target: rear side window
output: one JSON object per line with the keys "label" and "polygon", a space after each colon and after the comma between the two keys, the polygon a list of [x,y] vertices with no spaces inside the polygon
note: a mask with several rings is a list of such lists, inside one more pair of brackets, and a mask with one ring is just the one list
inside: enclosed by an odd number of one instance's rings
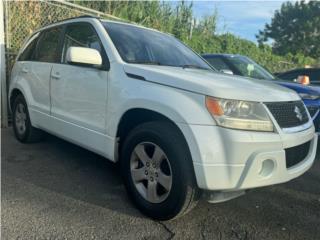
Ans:
{"label": "rear side window", "polygon": [[84,23],[80,23],[78,24],[74,24],[67,26],[65,34],[63,47],[62,62],[66,64],[66,54],[69,47],[83,47],[96,49],[101,55],[103,59],[105,55],[99,38],[93,27],[88,24]]}
{"label": "rear side window", "polygon": [[37,45],[36,51],[36,55],[35,59],[36,61],[47,62],[59,62],[59,61],[61,54],[59,50],[59,43],[61,32],[62,31],[60,27],[56,27],[43,32],[41,35]]}
{"label": "rear side window", "polygon": [[32,61],[34,57],[35,53],[35,50],[38,39],[38,34],[34,36],[33,36],[24,50],[21,54],[18,59],[18,61]]}

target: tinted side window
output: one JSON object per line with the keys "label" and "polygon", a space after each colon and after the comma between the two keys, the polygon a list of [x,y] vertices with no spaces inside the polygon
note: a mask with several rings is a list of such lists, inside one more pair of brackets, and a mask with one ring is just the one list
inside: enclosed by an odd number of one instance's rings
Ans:
{"label": "tinted side window", "polygon": [[288,80],[292,80],[296,79],[299,74],[295,72],[289,72],[291,73],[280,74],[279,77],[281,79]]}
{"label": "tinted side window", "polygon": [[38,42],[36,52],[36,56],[35,60],[45,62],[58,62],[60,58],[59,43],[61,31],[61,28],[52,28],[42,33]]}
{"label": "tinted side window", "polygon": [[29,61],[33,60],[35,53],[35,49],[38,39],[38,33],[36,37],[35,35],[31,41],[21,54],[18,59],[18,61]]}
{"label": "tinted side window", "polygon": [[220,58],[212,57],[205,57],[205,58],[215,69],[219,70],[219,71],[223,69],[227,70],[231,70],[229,66]]}
{"label": "tinted side window", "polygon": [[315,69],[311,70],[309,74],[310,80],[310,81],[314,81],[318,80],[319,82],[320,78],[320,68],[319,70]]}
{"label": "tinted side window", "polygon": [[105,54],[104,53],[102,45],[98,36],[93,27],[88,24],[84,23],[81,23],[77,24],[68,25],[65,34],[63,47],[62,62],[66,64],[66,55],[68,48],[73,46],[78,47],[84,47],[96,49],[98,51],[99,51],[103,59]]}

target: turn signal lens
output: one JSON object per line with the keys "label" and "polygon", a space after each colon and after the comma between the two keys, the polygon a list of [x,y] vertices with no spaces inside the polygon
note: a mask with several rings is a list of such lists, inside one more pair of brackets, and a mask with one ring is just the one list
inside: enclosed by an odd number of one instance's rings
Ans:
{"label": "turn signal lens", "polygon": [[211,97],[206,97],[206,106],[209,112],[214,115],[217,116],[221,116],[225,113],[224,112],[219,103],[217,100]]}
{"label": "turn signal lens", "polygon": [[310,81],[309,76],[304,75],[302,76],[298,76],[297,82],[303,85],[309,85],[310,83]]}

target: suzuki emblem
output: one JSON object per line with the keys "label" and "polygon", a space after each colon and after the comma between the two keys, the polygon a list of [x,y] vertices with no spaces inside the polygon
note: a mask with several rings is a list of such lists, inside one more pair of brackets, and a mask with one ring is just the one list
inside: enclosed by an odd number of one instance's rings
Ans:
{"label": "suzuki emblem", "polygon": [[296,114],[296,116],[301,122],[303,117],[301,111],[300,110],[297,106],[295,106],[294,111]]}

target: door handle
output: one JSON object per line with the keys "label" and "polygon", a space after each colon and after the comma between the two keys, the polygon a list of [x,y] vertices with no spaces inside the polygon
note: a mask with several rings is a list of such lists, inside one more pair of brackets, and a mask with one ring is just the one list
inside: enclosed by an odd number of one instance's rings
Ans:
{"label": "door handle", "polygon": [[22,70],[23,73],[28,73],[28,69],[25,67],[23,67]]}
{"label": "door handle", "polygon": [[57,73],[52,73],[51,76],[52,78],[57,80],[60,79],[60,73],[56,72]]}

